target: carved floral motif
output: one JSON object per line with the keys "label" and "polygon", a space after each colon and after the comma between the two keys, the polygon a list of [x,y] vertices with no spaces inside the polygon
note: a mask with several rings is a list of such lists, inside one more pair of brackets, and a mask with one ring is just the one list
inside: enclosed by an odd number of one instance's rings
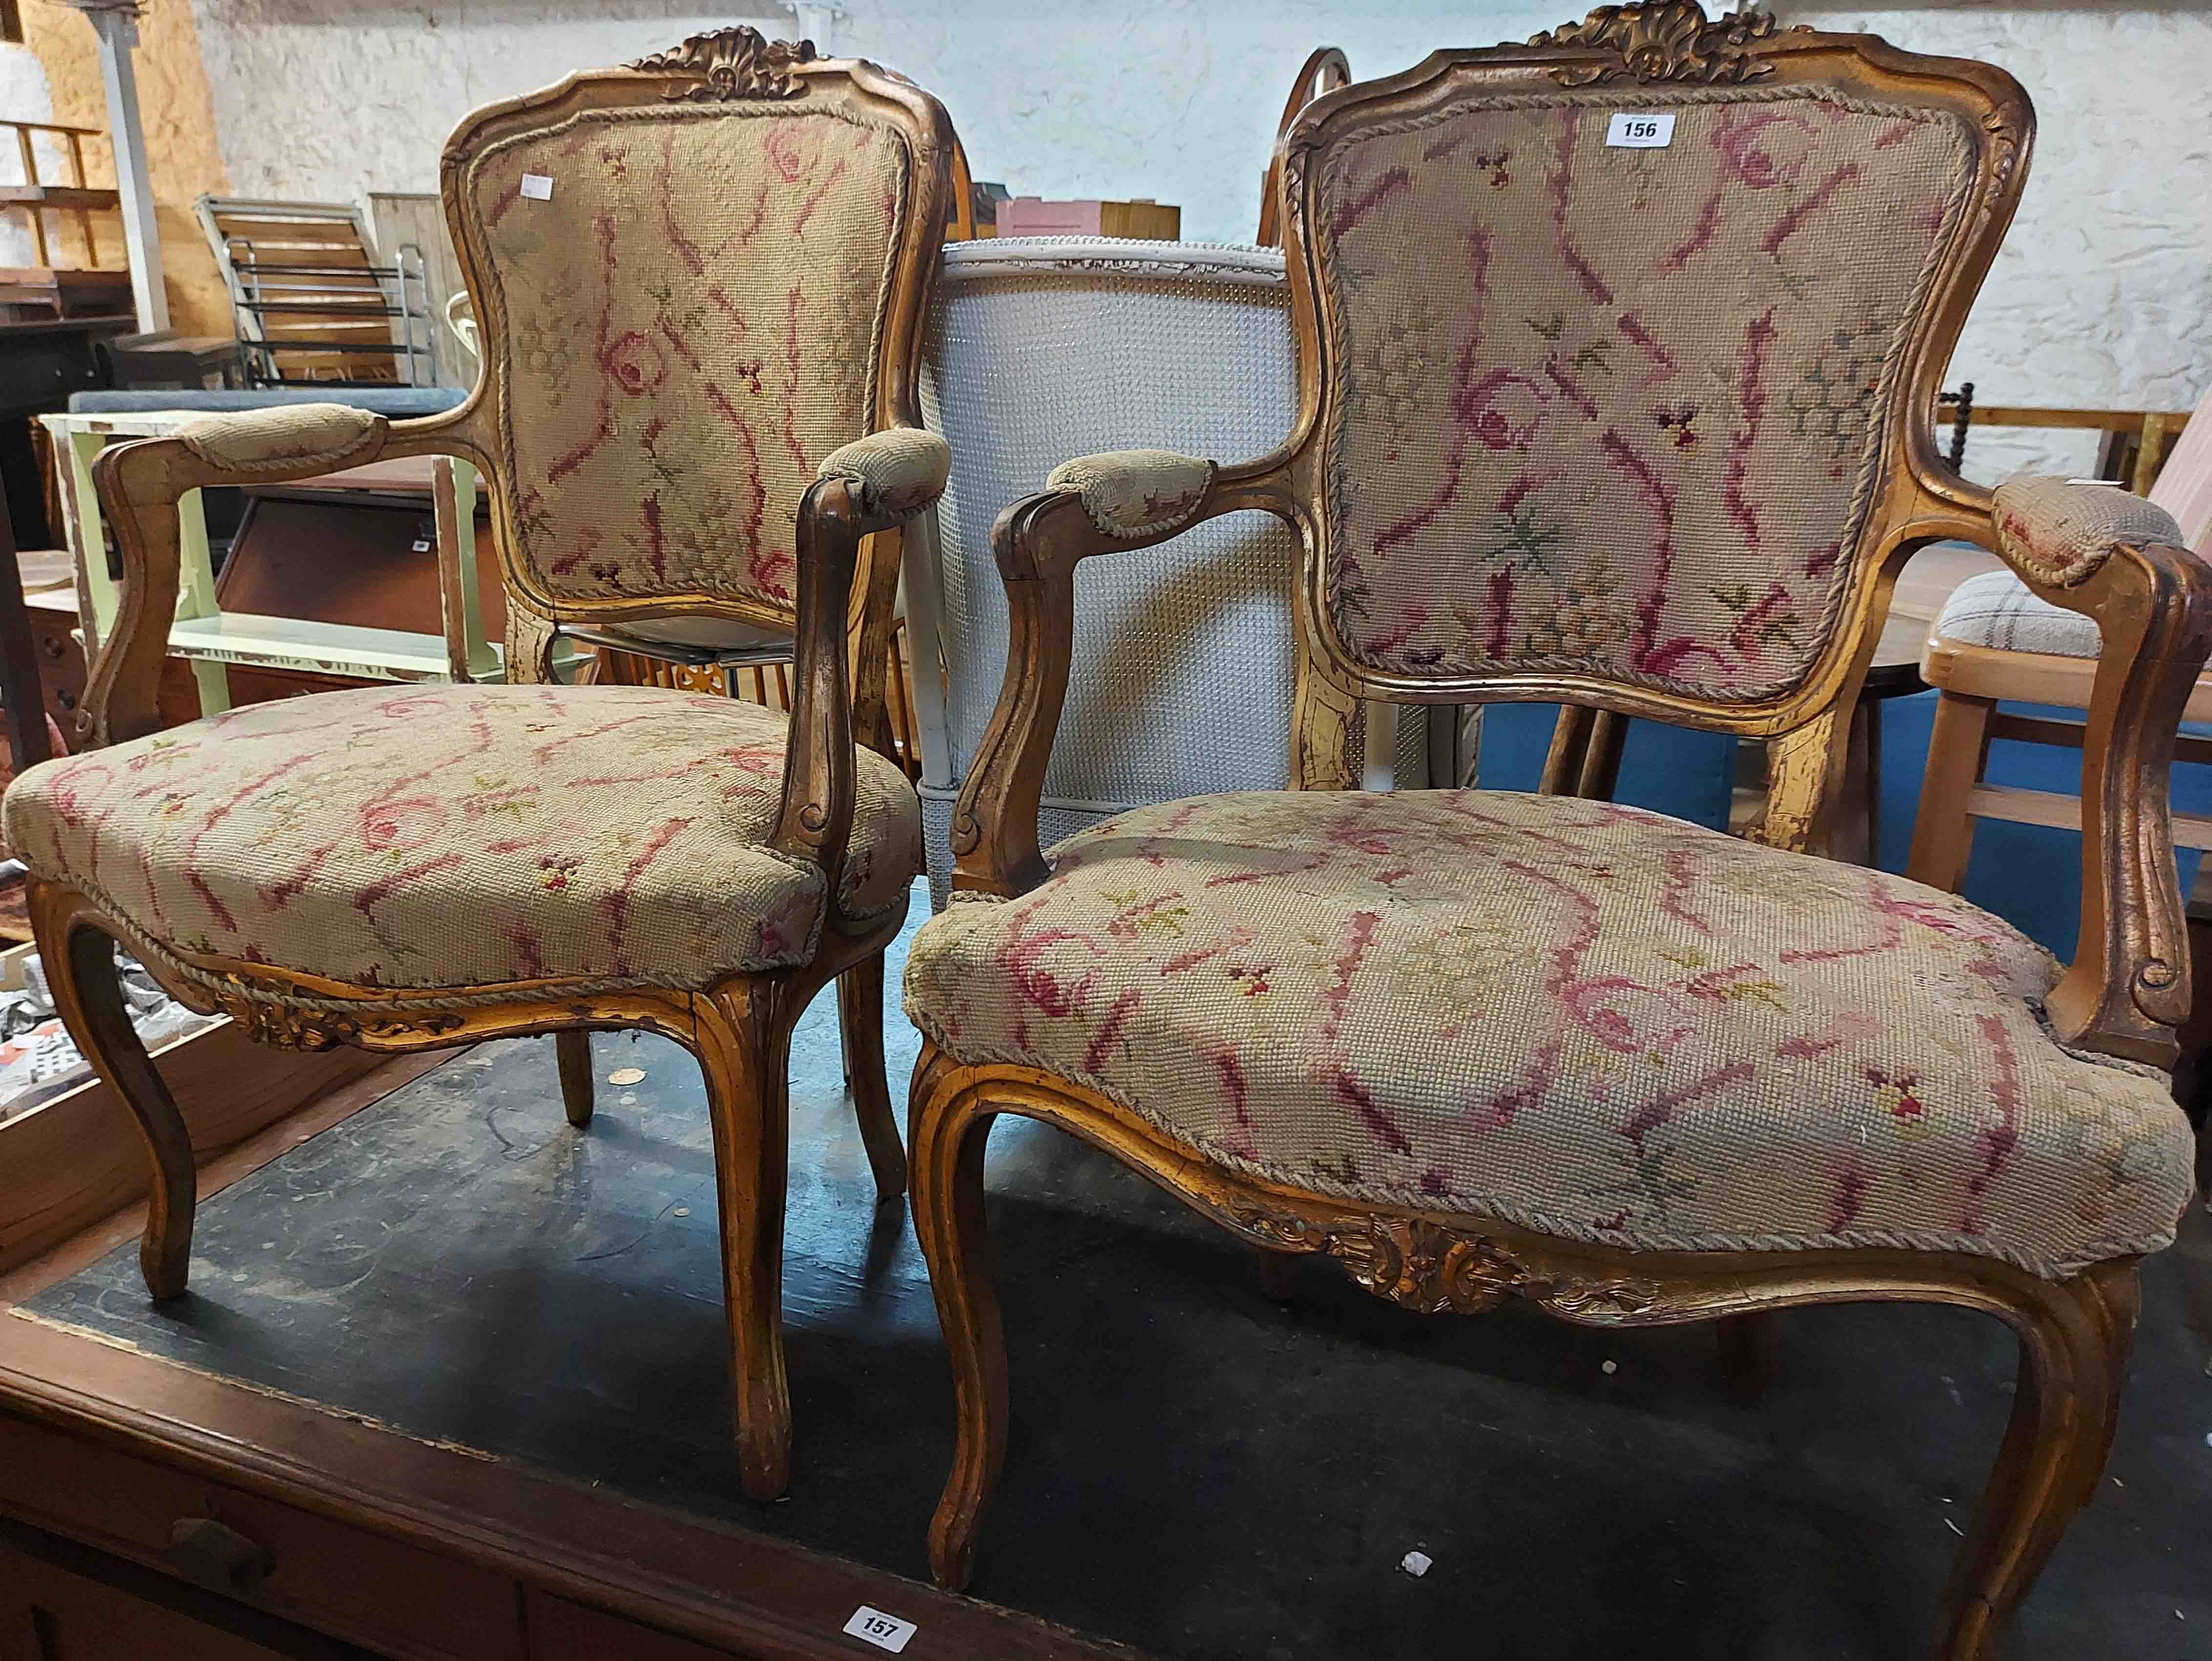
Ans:
{"label": "carved floral motif", "polygon": [[453,1010],[420,1010],[372,1014],[296,1006],[256,995],[245,979],[230,975],[221,988],[200,984],[210,1001],[256,1042],[277,1048],[319,1051],[343,1043],[380,1044],[416,1041],[432,1044],[462,1027],[463,1014]]}
{"label": "carved floral motif", "polygon": [[663,96],[671,100],[714,102],[745,98],[779,99],[794,97],[805,89],[789,73],[793,68],[815,60],[817,54],[812,41],[769,41],[750,27],[735,26],[690,37],[679,46],[634,61],[629,67],[641,72],[704,77],[698,84],[682,80],[672,83]]}
{"label": "carved floral motif", "polygon": [[1597,7],[1581,22],[1537,33],[1526,43],[1532,46],[1579,47],[1610,50],[1618,54],[1620,62],[1564,65],[1550,72],[1561,85],[1577,87],[1628,77],[1641,82],[1741,82],[1771,73],[1774,64],[1747,49],[1774,33],[1777,19],[1770,13],[1739,10],[1710,21],[1696,0],[1652,0],[1649,3]]}
{"label": "carved floral motif", "polygon": [[1637,1278],[1594,1279],[1558,1273],[1525,1262],[1496,1239],[1424,1220],[1374,1217],[1346,1217],[1319,1223],[1297,1215],[1266,1210],[1232,1197],[1227,1205],[1236,1225],[1275,1248],[1322,1253],[1341,1262],[1355,1281],[1372,1293],[1422,1313],[1480,1313],[1494,1307],[1508,1294],[1523,1297],[1559,1315],[1604,1319],[1637,1315],[1652,1310],[1661,1299],[1656,1285]]}

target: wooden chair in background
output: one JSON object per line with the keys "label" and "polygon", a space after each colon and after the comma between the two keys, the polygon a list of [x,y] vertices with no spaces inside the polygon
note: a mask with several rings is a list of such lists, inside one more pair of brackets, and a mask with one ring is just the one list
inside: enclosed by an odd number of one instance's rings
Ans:
{"label": "wooden chair in background", "polygon": [[2103,410],[1978,405],[1974,383],[1966,382],[1956,392],[1945,392],[1937,401],[1936,422],[1950,428],[1948,458],[1954,471],[1962,471],[1968,434],[1973,427],[2093,433],[2098,435],[2094,478],[2126,484],[2138,495],[2147,495],[2191,417],[2189,412],[2162,410]]}
{"label": "wooden chair in background", "polygon": [[[1515,1295],[1569,1320],[1609,1327],[1720,1318],[1741,1360],[1766,1311],[1832,1301],[1933,1301],[1999,1315],[2021,1339],[2014,1417],[1948,1593],[1941,1655],[1980,1661],[2103,1467],[2137,1304],[2136,1258],[2169,1241],[2191,1177],[2189,1129],[2158,1079],[2087,1058],[2168,1062],[2190,994],[2164,790],[2176,718],[2212,643],[2212,579],[2147,503],[2049,480],[1983,491],[1944,467],[1929,422],[1937,378],[2020,198],[2034,119],[2025,92],[2001,70],[1669,2],[1607,8],[1525,45],[1449,53],[1326,100],[1294,122],[1279,153],[1301,396],[1291,436],[1247,463],[1136,450],[1071,460],[999,520],[994,540],[1012,620],[1006,690],[952,818],[957,903],[914,938],[905,996],[926,1037],[910,1104],[915,1213],[954,1366],[959,1440],[929,1540],[937,1579],[961,1585],[1007,1447],[1010,1390],[982,1186],[987,1134],[1000,1113],[1040,1119],[1083,1138],[1264,1251],[1333,1258],[1369,1291],[1418,1311],[1477,1313]],[[2030,940],[1960,899],[1815,855],[1843,770],[1843,734],[1898,570],[1917,547],[1953,537],[1994,549],[2039,593],[2102,624],[2081,951],[2062,977]],[[1077,568],[1250,509],[1291,522],[1304,542],[1291,790],[1200,797],[1122,813],[1042,855],[1036,807],[1067,681]],[[1556,701],[1766,740],[1767,809],[1742,840],[1603,802],[1479,791],[1363,793],[1349,733],[1361,702]],[[1673,118],[1665,168],[1620,164],[1606,131],[1623,106]],[[1791,419],[1783,392],[1818,400],[1833,420]],[[1705,399],[1659,391],[1696,364]],[[2081,1147],[2085,1098],[2106,1141]]]}
{"label": "wooden chair in background", "polygon": [[[649,1030],[688,1047],[702,1063],[714,1141],[738,1467],[749,1494],[781,1494],[790,1457],[780,1305],[789,1035],[812,995],[837,977],[856,1116],[883,1196],[905,1182],[882,1055],[883,949],[897,934],[921,858],[918,806],[903,775],[853,734],[876,730],[896,569],[870,552],[942,490],[945,450],[915,423],[917,343],[948,200],[951,125],[933,98],[869,66],[730,28],[476,113],[445,149],[443,197],[477,307],[485,362],[473,397],[447,414],[407,422],[326,403],[216,416],[100,453],[93,470],[123,556],[123,594],[83,702],[88,752],[28,771],[4,797],[7,841],[31,870],[30,904],[41,955],[70,1033],[131,1108],[154,1171],[141,1265],[157,1299],[185,1290],[196,1189],[185,1126],[123,1012],[111,947],[118,940],[179,1000],[281,1048],[421,1051],[506,1036],[555,1033],[567,1114],[580,1128],[592,1115],[590,1030]],[[179,593],[181,499],[210,485],[267,485],[404,457],[458,457],[486,478],[507,596],[506,685],[447,684],[325,693],[245,708],[162,732],[155,693]],[[562,630],[722,622],[796,640],[792,715],[650,688],[552,684]],[[792,323],[794,356],[764,370],[704,301],[709,288],[727,305]],[[733,187],[760,201],[771,231],[740,243],[720,207]],[[538,350],[586,334],[592,318],[610,344],[595,356]],[[756,425],[777,442],[732,443]]]}

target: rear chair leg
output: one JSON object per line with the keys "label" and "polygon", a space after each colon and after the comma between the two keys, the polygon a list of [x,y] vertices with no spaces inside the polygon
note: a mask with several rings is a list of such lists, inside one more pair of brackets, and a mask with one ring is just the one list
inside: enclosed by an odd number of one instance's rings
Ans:
{"label": "rear chair leg", "polygon": [[583,1031],[562,1031],[554,1034],[563,1104],[568,1123],[581,1129],[591,1123],[594,1110],[594,1081],[590,1049],[590,1034]]}
{"label": "rear chair leg", "polygon": [[879,1205],[896,1199],[907,1189],[908,1169],[888,1085],[884,1034],[884,959],[880,951],[848,968],[837,979],[840,1028],[845,1070],[856,1117],[873,1174]]}
{"label": "rear chair leg", "polygon": [[1279,1303],[1288,1300],[1296,1293],[1297,1278],[1295,1264],[1298,1254],[1277,1251],[1266,1247],[1255,1246],[1252,1250],[1262,1292],[1270,1299]]}
{"label": "rear chair leg", "polygon": [[1771,1316],[1765,1311],[1722,1317],[1716,1327],[1721,1372],[1730,1394],[1743,1402],[1754,1402],[1764,1391],[1772,1372]]}

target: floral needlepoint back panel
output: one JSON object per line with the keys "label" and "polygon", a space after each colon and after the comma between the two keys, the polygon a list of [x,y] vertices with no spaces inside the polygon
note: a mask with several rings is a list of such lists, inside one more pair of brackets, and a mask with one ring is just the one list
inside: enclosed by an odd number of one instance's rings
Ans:
{"label": "floral needlepoint back panel", "polygon": [[791,609],[799,501],[824,456],[868,430],[880,323],[911,162],[897,130],[847,113],[765,103],[596,111],[491,146],[466,169],[464,201],[486,245],[498,335],[486,343],[506,363],[502,425],[519,557],[532,583],[556,602],[696,593]]}
{"label": "floral needlepoint back panel", "polygon": [[[1334,307],[1335,383],[1327,412],[1332,544],[1328,606],[1344,644],[1370,666],[1415,676],[1570,669],[1728,703],[1779,697],[1801,684],[1828,639],[1875,483],[1883,413],[1895,392],[1905,347],[1927,318],[1939,254],[1958,232],[1977,167],[1972,134],[1950,113],[1860,102],[1809,89],[1706,88],[1670,93],[1618,88],[1473,100],[1343,139],[1317,157],[1315,246]],[[1671,113],[1672,141],[1656,149],[1609,145],[1610,116],[1622,111]]]}

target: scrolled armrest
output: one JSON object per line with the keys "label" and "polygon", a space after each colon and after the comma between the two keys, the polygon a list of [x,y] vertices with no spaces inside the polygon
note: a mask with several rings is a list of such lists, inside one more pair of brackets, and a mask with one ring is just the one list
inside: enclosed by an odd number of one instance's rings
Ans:
{"label": "scrolled armrest", "polygon": [[2182,546],[2181,532],[2170,514],[2120,486],[2075,484],[2060,478],[2027,476],[2000,484],[1994,492],[1992,516],[2001,555],[2026,579],[2062,587],[2075,587],[2093,577],[2121,547],[2155,545]]}
{"label": "scrolled armrest", "polygon": [[393,423],[380,414],[337,404],[300,404],[205,415],[181,423],[167,435],[112,444],[96,458],[91,470],[103,514],[114,531],[123,567],[120,599],[91,671],[78,717],[79,734],[100,746],[143,735],[159,727],[155,693],[176,605],[181,569],[178,504],[190,491],[211,486],[270,484],[316,477],[393,455],[454,454],[484,467],[488,460],[472,435],[474,402],[436,416]]}
{"label": "scrolled armrest", "polygon": [[836,895],[856,798],[854,742],[893,753],[883,709],[900,563],[894,553],[865,545],[870,536],[895,529],[941,498],[949,477],[951,451],[942,437],[916,427],[891,427],[842,446],[824,458],[799,507],[797,526],[799,576],[789,746],[775,845],[822,865]]}
{"label": "scrolled armrest", "polygon": [[1261,509],[1295,522],[1297,510],[1287,464],[1274,457],[1231,468],[1164,451],[1128,451],[1080,458],[1053,471],[1050,490],[1012,503],[993,527],[993,548],[1009,603],[1009,652],[1001,693],[953,811],[950,833],[956,891],[1012,897],[1035,886],[1048,874],[1037,839],[1037,806],[1068,681],[1073,627],[1073,571],[1077,563],[1097,554],[1128,552],[1164,542],[1206,520],[1237,511]]}
{"label": "scrolled armrest", "polygon": [[774,846],[822,867],[835,907],[857,798],[855,742],[892,754],[882,715],[900,562],[869,543],[874,533],[891,530],[942,492],[949,455],[941,440],[916,429],[891,429],[833,452],[801,500],[797,518],[796,626],[787,761]]}
{"label": "scrolled armrest", "polygon": [[928,507],[940,498],[948,481],[951,459],[948,446],[939,435],[917,428],[892,428],[868,435],[831,453],[817,467],[817,479],[843,478],[857,484],[864,513],[871,516],[900,520]]}
{"label": "scrolled armrest", "polygon": [[102,512],[115,533],[122,565],[119,603],[91,670],[78,718],[79,734],[97,746],[119,742],[157,730],[156,690],[181,576],[178,504],[189,491],[213,485],[272,484],[316,476],[374,459],[385,451],[390,426],[382,416],[334,404],[307,404],[203,416],[182,423],[168,435],[112,445],[100,454],[91,468]]}
{"label": "scrolled armrest", "polygon": [[338,404],[301,404],[200,416],[177,427],[170,435],[199,461],[226,472],[259,476],[307,468],[312,474],[337,470],[356,453],[380,443],[386,418],[372,412]]}
{"label": "scrolled armrest", "polygon": [[2123,490],[2025,478],[1997,487],[1975,540],[1991,546],[2039,599],[2090,618],[2100,630],[2100,648],[2084,739],[2082,782],[2082,913],[2075,958],[2045,1001],[2053,1031],[2069,1047],[2170,1068],[2178,1057],[2177,1031],[2191,1012],[2191,966],[2186,919],[2173,854],[2168,788],[2179,725],[2212,649],[2212,568],[2180,545],[2180,531],[2164,511]]}
{"label": "scrolled armrest", "polygon": [[1154,536],[1179,528],[1194,520],[1204,503],[1218,468],[1214,462],[1157,448],[1102,453],[1064,462],[1048,477],[1048,490],[1074,493],[1097,531],[1118,540]]}

